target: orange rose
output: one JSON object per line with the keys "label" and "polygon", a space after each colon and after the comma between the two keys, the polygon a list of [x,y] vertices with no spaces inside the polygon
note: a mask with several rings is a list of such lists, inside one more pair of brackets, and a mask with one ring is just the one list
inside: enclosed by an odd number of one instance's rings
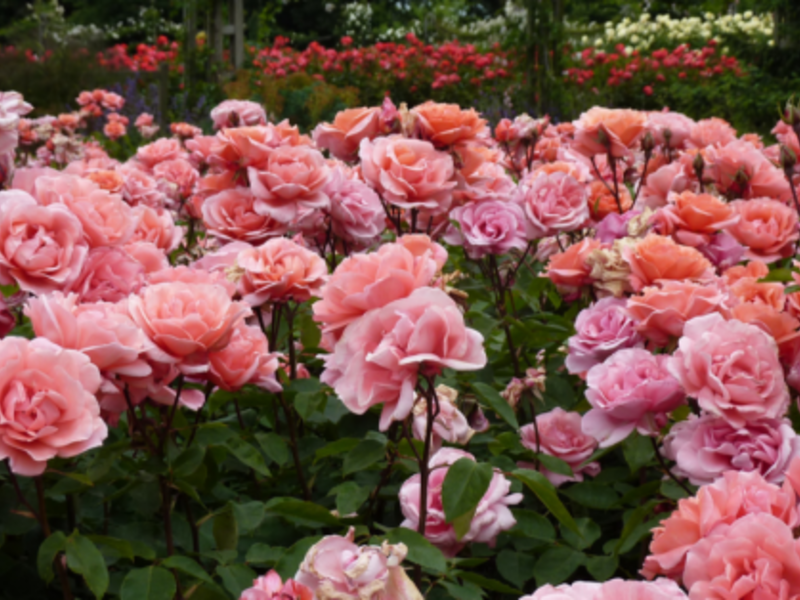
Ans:
{"label": "orange rose", "polygon": [[792,255],[794,251],[794,244],[798,238],[798,217],[795,209],[769,197],[749,200],[737,200],[730,204],[740,217],[739,221],[728,229],[729,233],[747,248],[744,257],[761,259],[764,263],[770,263]]}
{"label": "orange rose", "polygon": [[124,178],[119,172],[111,170],[99,170],[90,173],[85,176],[88,179],[96,183],[100,188],[113,193],[120,192],[124,183]]}
{"label": "orange rose", "polygon": [[[601,220],[610,213],[618,213],[619,211],[615,197],[609,190],[603,182],[599,180],[593,180],[589,186],[589,194],[588,198],[589,208],[592,218],[597,221]],[[623,213],[629,211],[632,206],[632,199],[625,185],[620,184],[619,189],[620,201]],[[613,190],[613,184],[609,184],[611,185]]]}
{"label": "orange rose", "polygon": [[670,204],[669,210],[676,220],[676,226],[693,232],[710,234],[723,229],[739,220],[738,217],[730,206],[719,199],[709,194],[696,194],[691,191],[684,192],[670,196],[669,200]]}
{"label": "orange rose", "polygon": [[487,121],[481,118],[478,112],[473,109],[463,110],[456,104],[445,104],[428,101],[411,109],[411,113],[415,118],[414,128],[420,133],[422,138],[428,140],[439,148],[474,140],[484,133],[488,134]]}
{"label": "orange rose", "polygon": [[636,244],[624,248],[623,257],[629,264],[631,268],[631,285],[637,291],[660,280],[673,280],[682,281],[702,278],[713,274],[712,264],[697,250],[691,247],[679,245],[670,238],[665,237],[654,234],[650,234]]}
{"label": "orange rose", "polygon": [[748,277],[743,277],[730,285],[730,291],[743,302],[761,304],[773,307],[776,311],[781,311],[784,309],[786,298],[783,284],[778,282],[769,282],[759,283],[756,278]]}
{"label": "orange rose", "polygon": [[774,338],[779,347],[781,355],[785,356],[791,342],[797,338],[800,325],[800,320],[784,312],[780,312],[770,305],[746,302],[735,307],[732,312],[733,317],[743,322],[757,326]]}
{"label": "orange rose", "polygon": [[595,107],[582,114],[576,125],[574,148],[586,156],[592,156],[609,153],[616,158],[626,157],[630,155],[630,150],[636,143],[644,128],[647,118],[645,113],[638,111],[626,109],[610,109],[599,107]]}
{"label": "orange rose", "polygon": [[769,273],[769,269],[766,264],[759,260],[752,260],[746,266],[738,265],[729,268],[723,273],[723,277],[728,285],[732,285],[741,278],[746,277],[757,279],[761,279]]}
{"label": "orange rose", "polygon": [[343,110],[337,113],[332,124],[324,123],[317,126],[313,132],[314,140],[320,148],[328,149],[333,156],[342,160],[353,160],[357,158],[359,145],[362,139],[372,139],[381,134],[380,108],[366,108],[362,107]]}
{"label": "orange rose", "polygon": [[547,275],[555,285],[567,292],[577,292],[581,286],[589,282],[590,268],[587,264],[587,258],[593,251],[602,245],[599,241],[587,238],[569,247],[566,251],[554,254],[550,258],[547,268]]}

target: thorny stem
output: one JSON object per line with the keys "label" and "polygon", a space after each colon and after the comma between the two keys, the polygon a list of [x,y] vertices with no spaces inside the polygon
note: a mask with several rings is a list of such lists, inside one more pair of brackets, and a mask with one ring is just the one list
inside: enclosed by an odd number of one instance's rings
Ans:
{"label": "thorny stem", "polygon": [[300,460],[297,438],[297,433],[296,424],[293,411],[284,398],[282,392],[277,394],[279,400],[286,416],[290,437],[290,445],[297,474],[299,483],[302,490],[305,501],[311,501],[311,494],[303,472],[301,458]]}
{"label": "thorny stem", "polygon": [[515,376],[520,377],[521,373],[516,349],[512,337],[509,325],[506,321],[507,311],[506,312],[505,299],[506,289],[503,285],[502,278],[494,255],[489,255],[489,269],[490,275],[494,275],[491,279],[496,293],[496,304],[497,310],[501,319],[512,361]]}
{"label": "thorny stem", "polygon": [[16,476],[11,469],[10,465],[6,461],[6,465],[9,475],[9,477],[14,488],[17,496],[20,502],[25,505],[31,514],[38,520],[40,520],[38,515],[36,511],[30,503],[25,497],[21,490]]}
{"label": "thorny stem", "polygon": [[169,437],[170,432],[175,413],[176,413],[184,383],[184,379],[183,375],[179,375],[175,398],[169,413],[161,436],[160,447],[160,453],[163,455],[166,448],[166,443]]}
{"label": "thorny stem", "polygon": [[591,157],[590,161],[594,168],[597,177],[603,184],[609,193],[614,194],[614,191],[608,183],[601,174],[597,165],[594,157]]}
{"label": "thorny stem", "polygon": [[658,444],[655,438],[651,437],[650,438],[653,449],[662,471],[691,496],[695,493],[682,481],[676,477],[666,464],[659,450]]}
{"label": "thorny stem", "polygon": [[297,364],[295,347],[293,326],[294,324],[295,310],[287,304],[286,307],[287,325],[288,331],[288,350],[290,366],[290,379],[294,381],[297,377]]}
{"label": "thorny stem", "polygon": [[[35,484],[39,506],[38,519],[46,539],[50,537],[51,531],[46,510],[46,505],[43,480],[41,476],[35,477]],[[54,562],[59,578],[61,584],[63,596],[65,600],[72,600],[72,595],[66,571],[60,557],[57,555]]]}
{"label": "thorny stem", "polygon": [[[433,377],[426,376],[427,387],[424,391],[426,398],[426,422],[425,437],[422,456],[419,462],[420,472],[420,499],[419,503],[420,509],[418,526],[417,530],[420,535],[425,536],[427,515],[427,499],[429,472],[429,465],[434,421],[440,412],[440,407],[434,384]],[[415,569],[415,576],[417,587],[421,586],[421,569],[418,565]]]}
{"label": "thorny stem", "polygon": [[637,200],[647,175],[648,166],[651,158],[651,153],[647,152],[645,155],[645,160],[642,174],[637,185],[637,188],[633,200],[634,205]]}
{"label": "thorny stem", "polygon": [[612,169],[613,178],[614,182],[614,195],[618,209],[619,214],[623,214],[623,211],[620,198],[619,191],[619,184],[617,175],[616,160],[609,151],[608,158],[608,162]]}

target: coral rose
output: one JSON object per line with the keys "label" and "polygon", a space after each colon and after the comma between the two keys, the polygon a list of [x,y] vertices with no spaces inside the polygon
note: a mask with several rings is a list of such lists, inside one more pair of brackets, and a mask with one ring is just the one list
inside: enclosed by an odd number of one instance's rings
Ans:
{"label": "coral rose", "polygon": [[675,243],[672,239],[654,234],[650,234],[635,244],[626,246],[621,254],[631,267],[631,284],[636,291],[661,280],[673,280],[680,281],[706,278],[713,275],[713,268],[710,262],[701,254],[696,249]]}
{"label": "coral rose", "polygon": [[269,352],[268,343],[265,335],[259,328],[248,326],[242,320],[234,327],[230,341],[222,350],[209,353],[210,372],[209,380],[224,390],[236,391],[250,382],[271,392],[278,392],[282,389],[275,376],[278,366],[278,356]]}
{"label": "coral rose", "polygon": [[330,154],[341,161],[352,161],[357,159],[360,144],[363,139],[371,140],[382,134],[381,109],[377,107],[367,108],[362,107],[342,110],[337,113],[332,123],[321,123],[314,129],[312,136],[318,147],[329,150]]}
{"label": "coral rose", "polygon": [[690,191],[685,191],[679,194],[671,194],[668,199],[669,203],[664,212],[671,223],[675,239],[680,243],[696,247],[709,242],[711,234],[734,225],[740,219],[732,207],[719,199],[709,194],[696,194]]}
{"label": "coral rose", "polygon": [[262,106],[255,102],[244,100],[230,99],[222,102],[211,110],[210,115],[215,129],[232,128],[245,126],[266,125],[267,119],[265,111]]}
{"label": "coral rose", "polygon": [[434,102],[430,100],[411,109],[410,114],[414,120],[414,129],[422,139],[429,141],[439,148],[445,148],[457,144],[472,141],[479,137],[488,136],[487,120],[481,118],[479,113],[473,108],[463,109],[456,104],[447,104]]}
{"label": "coral rose", "polygon": [[[591,181],[587,189],[587,207],[590,212],[591,217],[596,221],[600,221],[609,215],[614,213],[619,214],[620,208],[617,203],[615,193],[610,189],[608,184],[596,179]],[[618,189],[619,197],[623,215],[632,208],[633,202],[630,194],[624,185],[620,185]]]}
{"label": "coral rose", "polygon": [[601,247],[601,242],[586,237],[584,240],[572,245],[563,252],[556,253],[551,256],[547,266],[546,275],[558,288],[569,294],[576,294],[581,286],[591,283],[590,274],[591,268],[587,263],[587,259],[592,252]]}
{"label": "coral rose", "polygon": [[589,218],[589,210],[586,200],[586,187],[571,176],[560,171],[547,175],[543,174],[532,180],[529,185],[520,186],[517,200],[523,208],[530,224],[532,238],[539,238],[577,230],[586,224]]}
{"label": "coral rose", "polygon": [[798,217],[795,209],[775,200],[767,198],[761,198],[746,201],[740,200],[732,202],[731,206],[741,219],[727,230],[730,234],[746,247],[745,258],[758,259],[768,264],[790,256],[794,253],[794,245],[798,238]]}
{"label": "coral rose", "polygon": [[81,302],[116,302],[127,298],[130,294],[138,292],[145,282],[145,270],[142,264],[122,248],[110,247],[99,247],[90,251],[78,279],[69,287],[69,291],[74,292],[79,296]]}
{"label": "coral rose", "polygon": [[171,213],[166,210],[157,210],[143,204],[135,207],[131,210],[131,216],[135,223],[135,227],[131,242],[144,241],[150,242],[166,253],[171,252],[180,246],[184,233],[181,227],[176,226]]}
{"label": "coral rose", "polygon": [[257,578],[253,582],[253,586],[243,591],[238,600],[313,600],[313,594],[311,590],[305,586],[289,578],[284,584],[279,574],[275,570],[271,570],[268,574]]}
{"label": "coral rose", "polygon": [[525,215],[520,207],[514,203],[495,200],[480,201],[457,207],[450,211],[449,218],[459,226],[451,225],[444,239],[447,243],[463,246],[468,256],[473,259],[479,259],[487,254],[500,255],[506,254],[512,249],[524,249],[527,245],[527,231]]}
{"label": "coral rose", "polygon": [[645,113],[639,111],[624,109],[610,109],[599,107],[594,107],[582,114],[575,124],[576,128],[573,147],[584,155],[591,157],[600,154],[609,154],[616,158],[628,157],[644,129],[647,117]]}
{"label": "coral rose", "polygon": [[239,187],[231,189],[224,190],[206,199],[202,206],[202,215],[203,221],[208,231],[223,240],[232,241],[240,241],[252,244],[261,244],[270,238],[284,235],[288,230],[287,224],[279,222],[269,216],[257,213],[255,209],[257,199],[248,188]]}

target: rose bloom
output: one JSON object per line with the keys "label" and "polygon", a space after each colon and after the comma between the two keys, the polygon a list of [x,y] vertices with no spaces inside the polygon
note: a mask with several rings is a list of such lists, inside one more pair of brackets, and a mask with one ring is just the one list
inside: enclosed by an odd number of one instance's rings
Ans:
{"label": "rose bloom", "polygon": [[794,245],[798,238],[798,217],[795,209],[771,198],[760,198],[745,201],[741,200],[734,201],[730,205],[741,219],[728,229],[729,233],[746,247],[745,257],[751,259],[759,259],[766,263],[771,263],[794,254]]}
{"label": "rose bloom", "polygon": [[88,253],[88,248],[80,222],[65,205],[39,206],[34,198],[21,190],[0,191],[0,283],[7,285],[17,283],[22,290],[40,294],[69,287],[80,274]]}
{"label": "rose bloom", "polygon": [[71,199],[68,198],[66,203],[69,208],[78,218],[83,226],[84,234],[91,248],[123,245],[131,239],[136,225],[135,221],[132,217],[130,206],[123,201],[120,196],[98,189],[83,197]]}
{"label": "rose bloom", "polygon": [[355,254],[345,259],[336,269],[325,285],[321,289],[321,300],[313,305],[314,320],[323,324],[323,332],[339,338],[345,327],[372,309],[380,308],[396,300],[409,296],[415,289],[430,285],[439,267],[435,259],[423,253],[419,258],[401,243],[388,243],[379,247],[377,252],[366,254]]}
{"label": "rose bloom", "polygon": [[279,366],[277,355],[269,352],[268,343],[266,337],[260,328],[248,326],[242,320],[234,327],[230,342],[221,350],[209,353],[210,373],[209,380],[226,391],[236,391],[246,384],[251,383],[272,392],[279,392],[282,388],[276,379],[275,374]]}
{"label": "rose bloom", "polygon": [[331,354],[324,356],[325,366],[321,381],[331,386],[348,409],[355,414],[363,414],[373,406],[383,405],[379,427],[384,432],[394,420],[404,420],[411,412],[415,396],[414,392],[420,371],[432,375],[446,368],[462,371],[480,370],[486,363],[482,334],[466,327],[463,316],[454,301],[443,290],[432,288],[419,288],[408,296],[368,312],[344,332]]}
{"label": "rose bloom", "polygon": [[730,290],[740,301],[765,305],[780,311],[784,309],[786,302],[786,296],[784,292],[784,285],[779,282],[759,282],[757,277],[749,277],[745,276],[739,278],[729,285]]}
{"label": "rose bloom", "polygon": [[486,120],[481,118],[479,113],[474,108],[463,109],[456,104],[450,104],[438,103],[430,100],[411,109],[410,114],[414,120],[414,129],[421,138],[429,141],[439,148],[444,148],[457,144],[472,141],[479,137],[487,137],[489,133]]}
{"label": "rose bloom", "polygon": [[669,363],[669,371],[682,382],[687,395],[696,399],[701,409],[725,418],[733,427],[740,428],[753,419],[764,418],[781,418],[789,405],[789,397],[774,340],[757,327],[736,320],[726,321],[721,315],[714,313],[692,319],[686,323],[676,352]]}
{"label": "rose bloom", "polygon": [[[431,444],[432,452],[438,451],[441,447],[443,441],[457,445],[466,445],[473,436],[475,432],[470,426],[464,414],[458,409],[456,402],[458,391],[445,385],[441,384],[436,387],[439,413],[433,420]],[[415,439],[425,442],[427,423],[427,400],[423,397],[418,396],[413,407],[412,433]]]}
{"label": "rose bloom", "polygon": [[123,176],[124,181],[121,191],[122,196],[125,201],[132,206],[136,206],[142,204],[149,206],[155,209],[162,209],[165,205],[167,198],[163,191],[158,187],[158,183],[152,176],[145,172],[131,166],[122,166],[119,171]]}
{"label": "rose bloom", "polygon": [[[619,214],[619,208],[614,194],[604,182],[596,179],[589,183],[586,197],[587,203],[587,207],[591,216],[595,221],[599,221],[613,213]],[[625,185],[620,184],[618,190],[623,214],[630,210],[633,205],[632,198]],[[613,188],[613,181],[608,184]]]}
{"label": "rose bloom", "polygon": [[664,280],[657,285],[644,288],[638,295],[633,295],[628,299],[627,308],[630,317],[636,321],[636,329],[645,337],[659,346],[666,346],[672,338],[679,338],[683,333],[685,323],[692,318],[713,313],[718,313],[730,319],[732,308],[739,302],[721,282],[713,281],[704,284],[691,282]]}
{"label": "rose bloom", "polygon": [[203,221],[208,231],[223,240],[232,241],[241,241],[253,244],[261,244],[270,238],[284,235],[288,230],[288,226],[273,219],[272,217],[260,214],[255,211],[256,198],[248,188],[239,187],[231,189],[224,190],[206,199],[202,206],[202,215]]}
{"label": "rose bloom", "polygon": [[514,248],[522,250],[527,246],[526,222],[525,215],[518,204],[496,200],[487,200],[482,202],[471,203],[452,209],[449,214],[450,219],[458,223],[458,227],[451,224],[443,240],[454,245],[462,245],[470,258],[479,259],[487,254],[500,255],[508,254]]}
{"label": "rose bloom", "polygon": [[140,147],[135,156],[137,162],[143,166],[146,170],[151,171],[158,164],[165,161],[176,159],[184,155],[180,141],[173,138],[161,138],[151,143]]}
{"label": "rose bloom", "polygon": [[774,516],[793,528],[798,525],[797,498],[790,485],[785,484],[782,488],[768,482],[757,472],[727,471],[712,484],[701,487],[694,497],[679,500],[677,509],[657,527],[653,529],[653,538],[649,547],[650,555],[646,557],[641,573],[649,579],[662,574],[679,581],[684,570],[686,554],[698,541],[709,535],[721,524],[730,524],[749,514],[764,513]]}
{"label": "rose bloom", "polygon": [[[521,444],[533,452],[541,452],[560,459],[567,463],[573,470],[573,476],[567,476],[551,472],[543,467],[539,468],[553,485],[558,486],[569,481],[583,481],[585,475],[596,476],[600,471],[600,462],[591,462],[581,467],[597,448],[597,440],[582,432],[582,417],[580,413],[566,411],[558,406],[550,411],[536,416],[536,426],[531,423],[523,426],[520,430]],[[519,467],[534,469],[535,465],[528,463],[519,463]]]}
{"label": "rose bloom", "polygon": [[714,117],[697,121],[692,128],[689,140],[689,146],[696,148],[704,148],[708,146],[723,146],[736,140],[736,131],[728,122],[720,118]]}
{"label": "rose bloom", "polygon": [[223,287],[231,298],[236,294],[236,284],[230,280],[224,270],[206,270],[197,264],[201,261],[197,261],[191,266],[180,265],[175,267],[168,266],[160,270],[148,273],[147,280],[149,285],[161,283],[171,283],[178,282],[190,284],[215,285]]}
{"label": "rose bloom", "polygon": [[570,373],[577,374],[586,372],[592,367],[602,362],[617,351],[624,348],[641,347],[644,341],[641,336],[635,329],[635,321],[628,312],[624,300],[613,298],[604,298],[579,313],[575,321],[576,334],[567,340],[568,350],[565,366]]}
{"label": "rose bloom", "polygon": [[708,260],[699,253],[696,249],[675,243],[672,239],[654,234],[650,234],[633,245],[626,246],[623,250],[623,257],[629,263],[631,270],[631,282],[634,290],[638,291],[660,280],[675,280],[679,281],[696,279],[700,279],[713,275],[713,268]]}
{"label": "rose bloom", "polygon": [[539,238],[580,229],[589,220],[589,211],[587,203],[585,186],[569,175],[559,172],[538,176],[528,185],[521,186],[517,198],[524,210],[532,229],[531,234],[533,238]]}
{"label": "rose bloom", "polygon": [[112,193],[120,193],[124,182],[123,176],[117,170],[97,170],[85,175],[85,178],[95,183],[99,188]]}
{"label": "rose bloom", "polygon": [[739,217],[730,205],[709,194],[696,194],[690,191],[685,191],[679,194],[670,194],[669,203],[664,212],[674,229],[673,235],[678,242],[686,245],[697,246],[710,241],[710,234],[730,227],[738,221]]}
{"label": "rose bloom", "polygon": [[268,574],[257,578],[253,581],[253,586],[243,591],[238,600],[312,600],[313,594],[311,590],[305,586],[296,582],[292,579],[288,579],[284,584],[280,576],[275,570],[271,570]]}
{"label": "rose bloom", "polygon": [[153,175],[159,183],[162,190],[174,201],[178,202],[186,198],[191,195],[195,185],[198,181],[200,176],[199,173],[191,163],[185,158],[179,158],[161,162],[153,168]]}
{"label": "rose bloom", "polygon": [[676,423],[664,441],[663,454],[677,463],[676,474],[688,477],[693,485],[702,485],[712,483],[726,471],[757,471],[770,483],[781,484],[792,460],[800,454],[800,439],[794,431],[789,420],[765,419],[749,421],[743,428],[735,429],[722,418],[709,414],[698,417],[691,415],[688,420]]}
{"label": "rose bloom", "polygon": [[760,513],[745,516],[729,525],[721,525],[712,534],[696,543],[688,552],[683,577],[684,583],[689,590],[689,598],[693,600],[725,599],[734,597],[745,598],[800,598],[800,545],[795,541],[792,530],[786,523],[768,514]]}
{"label": "rose bloom", "polygon": [[239,287],[244,301],[254,307],[269,302],[278,302],[290,300],[304,302],[319,295],[319,291],[327,276],[327,267],[324,260],[317,254],[288,239],[281,237],[267,241],[259,247],[242,250],[237,257],[237,265],[243,272]]}
{"label": "rose bloom", "polygon": [[788,349],[788,345],[799,336],[797,330],[800,325],[800,320],[785,312],[782,312],[767,304],[748,302],[743,302],[732,309],[732,316],[739,321],[757,326],[772,337],[778,345],[782,358]]}
{"label": "rose bloom", "polygon": [[248,173],[252,192],[257,198],[255,208],[257,212],[271,217],[280,222],[288,223],[298,218],[302,213],[315,209],[328,207],[329,200],[322,190],[329,176],[329,168],[320,152],[303,146],[278,148],[271,153],[263,169],[249,168]]}
{"label": "rose bloom", "polygon": [[266,125],[267,121],[266,114],[263,107],[259,104],[251,101],[230,99],[222,102],[210,111],[210,113],[215,129],[220,129],[228,127],[235,127],[261,125]]}
{"label": "rose bloom", "polygon": [[675,149],[682,149],[689,138],[693,127],[696,123],[692,119],[680,113],[672,112],[652,112],[648,114],[645,129],[652,133],[655,144],[666,148]]}
{"label": "rose bloom", "polygon": [[134,241],[125,245],[122,249],[142,265],[146,274],[163,269],[167,268],[169,263],[165,253],[151,242],[143,241]]}
{"label": "rose bloom", "polygon": [[640,347],[620,350],[603,362],[588,370],[586,398],[592,408],[583,418],[583,431],[599,441],[601,447],[609,447],[623,440],[636,428],[641,435],[656,435],[666,423],[666,414],[685,403],[685,394],[680,384],[667,370],[668,355],[654,355]]}
{"label": "rose bloom", "polygon": [[180,246],[184,233],[182,227],[176,226],[171,213],[166,210],[157,210],[142,204],[131,209],[131,217],[134,222],[135,226],[131,241],[146,241],[151,242],[157,247],[167,253],[171,252]]}
{"label": "rose bloom", "polygon": [[584,285],[591,283],[590,274],[591,268],[587,263],[588,256],[595,250],[601,247],[601,242],[590,238],[586,238],[581,241],[572,245],[563,252],[556,253],[551,256],[547,266],[546,275],[559,289],[568,294],[577,294],[580,288]]}
{"label": "rose bloom", "polygon": [[101,247],[90,250],[80,275],[68,289],[79,296],[81,302],[116,302],[138,292],[145,282],[145,271],[141,263],[123,249],[114,247]]}
{"label": "rose bloom", "polygon": [[650,208],[656,209],[667,205],[667,198],[671,192],[680,193],[692,187],[692,180],[689,176],[680,162],[676,161],[655,169],[650,170],[637,198],[636,207],[640,209]]}
{"label": "rose bloom", "polygon": [[745,249],[733,236],[726,232],[719,232],[711,236],[710,242],[697,248],[714,266],[723,271],[741,261],[744,255]]}
{"label": "rose bloom", "polygon": [[562,584],[555,587],[549,584],[538,589],[533,595],[525,596],[519,600],[684,600],[688,597],[675,582],[664,579],[648,582],[613,579],[603,583],[578,581],[571,584]]}
{"label": "rose bloom", "polygon": [[629,210],[621,214],[615,212],[611,212],[602,218],[595,226],[595,238],[604,243],[612,243],[616,240],[630,236],[629,229],[632,220],[642,215],[642,211],[636,210]]}
{"label": "rose bloom", "polygon": [[452,191],[456,184],[454,180],[454,164],[451,156],[435,149],[431,142],[409,139],[395,135],[371,140],[362,140],[359,152],[363,177],[389,204],[405,209],[423,208],[438,212],[445,212],[452,202]]}
{"label": "rose bloom", "polygon": [[157,347],[149,353],[152,360],[168,364],[180,363],[180,368],[188,374],[204,372],[209,368],[204,363],[208,353],[220,350],[229,343],[236,323],[251,314],[249,307],[240,302],[233,302],[224,287],[211,284],[189,284],[181,282],[155,284],[144,288],[139,295],[130,295],[128,302],[131,317]]}
{"label": "rose bloom", "polygon": [[72,458],[92,448],[100,446],[107,435],[107,428],[100,416],[100,408],[95,396],[101,383],[100,373],[85,354],[77,351],[64,349],[43,338],[29,340],[16,337],[7,337],[0,341],[0,451],[0,459],[8,459],[10,470],[16,474],[31,477],[41,475],[46,469],[48,460],[55,457]]}
{"label": "rose bloom", "polygon": [[747,199],[764,198],[772,198],[786,203],[791,197],[791,190],[782,170],[769,161],[762,151],[746,141],[738,140],[720,148],[711,149],[708,154],[710,165],[707,172],[713,177],[716,190],[731,199],[743,198]]}
{"label": "rose bloom", "polygon": [[330,178],[324,189],[325,194],[330,198],[330,215],[332,232],[341,239],[357,248],[362,248],[372,243],[386,229],[385,212],[379,197],[369,186],[359,179],[348,178],[343,168],[333,168]]}
{"label": "rose bloom", "polygon": [[582,114],[575,124],[576,128],[573,148],[585,155],[591,157],[600,154],[610,154],[616,158],[628,157],[644,128],[647,118],[645,113],[639,111],[624,109],[610,109],[599,107],[594,107]]}
{"label": "rose bloom", "polygon": [[[484,543],[494,547],[498,534],[515,526],[516,520],[508,507],[522,502],[523,494],[510,494],[511,484],[499,471],[495,471],[488,489],[478,504],[467,533],[459,541],[452,524],[446,522],[442,502],[442,486],[450,466],[463,457],[475,461],[474,456],[464,451],[450,448],[442,448],[430,458],[427,494],[427,511],[424,534],[427,540],[440,549],[448,557],[454,557],[468,542]],[[417,473],[404,482],[399,493],[400,507],[405,519],[400,526],[416,530],[419,522],[421,505],[421,477]]]}
{"label": "rose bloom", "polygon": [[353,161],[357,159],[360,143],[362,139],[372,140],[382,134],[381,109],[377,107],[367,108],[362,107],[342,110],[337,113],[332,123],[320,123],[314,130],[312,134],[314,140],[318,147],[329,150],[330,154],[341,161]]}
{"label": "rose bloom", "polygon": [[730,287],[741,279],[746,278],[757,280],[765,277],[769,272],[769,267],[763,262],[757,259],[749,261],[746,265],[739,265],[733,266],[725,270],[723,277]]}
{"label": "rose bloom", "polygon": [[408,550],[404,544],[393,545],[386,542],[381,546],[359,546],[354,543],[355,529],[351,527],[346,536],[333,535],[324,537],[308,551],[294,578],[296,583],[311,589],[316,600],[422,600],[421,594],[405,573],[402,564]]}

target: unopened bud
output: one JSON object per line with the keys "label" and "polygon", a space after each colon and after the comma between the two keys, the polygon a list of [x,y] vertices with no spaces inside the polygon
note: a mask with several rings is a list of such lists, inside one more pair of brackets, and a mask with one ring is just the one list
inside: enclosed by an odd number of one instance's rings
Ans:
{"label": "unopened bud", "polygon": [[692,163],[693,168],[696,174],[698,172],[698,179],[700,179],[705,167],[705,162],[702,155],[699,151],[695,157]]}
{"label": "unopened bud", "polygon": [[792,171],[797,162],[797,157],[793,150],[785,145],[782,144],[780,147],[780,163],[784,171]]}
{"label": "unopened bud", "polygon": [[669,147],[671,142],[671,139],[673,135],[671,129],[667,128],[665,128],[662,133],[665,141],[665,147]]}
{"label": "unopened bud", "polygon": [[608,135],[602,127],[598,131],[598,142],[603,146],[608,149],[610,149],[611,141]]}
{"label": "unopened bud", "polygon": [[641,142],[641,147],[644,152],[648,155],[652,152],[655,146],[655,142],[652,133],[648,130],[644,135]]}

